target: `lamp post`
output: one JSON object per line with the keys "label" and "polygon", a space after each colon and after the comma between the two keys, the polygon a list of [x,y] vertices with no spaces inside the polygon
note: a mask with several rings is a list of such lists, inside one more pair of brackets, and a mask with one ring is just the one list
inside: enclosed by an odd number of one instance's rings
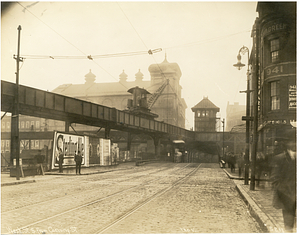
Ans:
{"label": "lamp post", "polygon": [[242,120],[246,121],[246,138],[245,157],[245,173],[244,184],[247,185],[249,184],[249,132],[250,122],[252,119],[250,116],[250,95],[249,82],[250,84],[249,78],[250,74],[249,63],[249,50],[247,47],[243,46],[239,51],[237,58],[238,60],[237,64],[232,65],[240,70],[243,66],[244,68],[245,64],[242,64],[241,61],[241,54],[243,54],[247,53],[247,90],[242,92],[246,92],[247,93],[246,100],[246,116],[244,116],[243,115]]}

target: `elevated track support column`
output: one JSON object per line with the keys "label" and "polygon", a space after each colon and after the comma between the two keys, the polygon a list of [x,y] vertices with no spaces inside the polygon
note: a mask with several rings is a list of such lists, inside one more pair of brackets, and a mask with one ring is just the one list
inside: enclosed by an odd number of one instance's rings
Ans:
{"label": "elevated track support column", "polygon": [[108,139],[110,135],[110,131],[111,129],[107,127],[105,129],[105,139]]}
{"label": "elevated track support column", "polygon": [[160,154],[160,137],[156,135],[153,135],[152,137],[154,142],[155,150],[155,158],[157,158]]}
{"label": "elevated track support column", "polygon": [[128,132],[127,145],[127,150],[130,151],[132,139],[132,136],[130,132]]}
{"label": "elevated track support column", "polygon": [[68,121],[66,121],[65,124],[65,132],[69,133],[67,132],[69,132],[69,128],[71,123]]}

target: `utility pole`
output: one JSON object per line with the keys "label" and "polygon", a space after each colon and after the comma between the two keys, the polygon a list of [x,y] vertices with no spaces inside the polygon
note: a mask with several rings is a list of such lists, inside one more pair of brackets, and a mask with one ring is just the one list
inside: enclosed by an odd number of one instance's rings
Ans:
{"label": "utility pole", "polygon": [[222,157],[224,160],[224,128],[225,126],[224,122],[225,124],[225,120],[223,117],[223,121],[221,121],[223,125],[223,137],[222,135],[223,139],[223,152]]}
{"label": "utility pole", "polygon": [[13,159],[15,155],[16,163],[16,179],[20,181],[20,167],[19,163],[20,151],[19,128],[19,62],[23,62],[23,58],[20,57],[20,40],[21,26],[19,25],[17,29],[18,29],[18,41],[17,56],[14,55],[14,60],[15,58],[17,63],[16,74],[16,87],[15,94],[14,105],[12,113],[12,117],[11,124],[12,122],[11,129],[11,163],[13,163]]}

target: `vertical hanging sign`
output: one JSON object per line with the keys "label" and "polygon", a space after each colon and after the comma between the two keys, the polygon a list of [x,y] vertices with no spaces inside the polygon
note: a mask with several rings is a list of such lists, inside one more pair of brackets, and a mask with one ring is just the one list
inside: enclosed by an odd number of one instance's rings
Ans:
{"label": "vertical hanging sign", "polygon": [[289,91],[288,95],[289,103],[289,109],[296,109],[297,105],[297,92],[296,85],[289,85]]}

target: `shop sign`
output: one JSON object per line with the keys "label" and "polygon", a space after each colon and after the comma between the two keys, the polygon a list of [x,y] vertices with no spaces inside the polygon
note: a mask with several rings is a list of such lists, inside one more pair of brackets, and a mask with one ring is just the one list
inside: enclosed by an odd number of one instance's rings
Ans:
{"label": "shop sign", "polygon": [[289,100],[289,109],[296,109],[297,107],[297,92],[296,85],[289,85],[289,92],[288,96]]}
{"label": "shop sign", "polygon": [[272,23],[274,24],[266,28],[262,31],[262,37],[264,37],[269,34],[273,33],[277,31],[286,30],[287,28],[287,24],[283,23],[282,23],[276,22],[278,23]]}

